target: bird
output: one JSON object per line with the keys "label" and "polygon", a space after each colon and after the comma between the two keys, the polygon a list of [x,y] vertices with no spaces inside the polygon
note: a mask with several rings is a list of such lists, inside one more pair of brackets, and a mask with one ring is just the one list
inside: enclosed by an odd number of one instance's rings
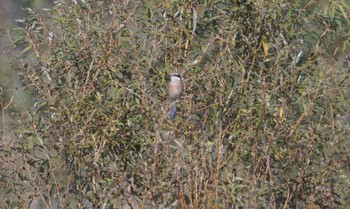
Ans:
{"label": "bird", "polygon": [[180,74],[176,72],[174,73],[170,73],[169,76],[168,91],[169,97],[171,101],[169,114],[169,118],[173,120],[175,118],[176,114],[176,103],[178,99],[180,99],[181,96],[183,92],[183,80]]}

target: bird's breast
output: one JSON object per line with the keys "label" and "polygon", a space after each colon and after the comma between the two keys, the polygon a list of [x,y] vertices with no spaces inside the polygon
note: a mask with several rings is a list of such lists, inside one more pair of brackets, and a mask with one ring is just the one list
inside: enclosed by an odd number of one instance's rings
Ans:
{"label": "bird's breast", "polygon": [[181,82],[170,82],[168,88],[169,97],[173,100],[175,100],[179,98],[181,96],[182,92],[182,86]]}

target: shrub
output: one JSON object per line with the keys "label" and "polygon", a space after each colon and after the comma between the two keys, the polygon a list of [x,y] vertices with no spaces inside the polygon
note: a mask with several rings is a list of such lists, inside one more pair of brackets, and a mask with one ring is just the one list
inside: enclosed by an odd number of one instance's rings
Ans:
{"label": "shrub", "polygon": [[[18,137],[17,150],[9,155],[21,159],[22,170],[8,180],[9,191],[17,197],[17,204],[28,204],[27,200],[37,198],[48,208],[119,207],[125,206],[159,208],[336,208],[349,204],[349,192],[346,159],[349,151],[348,130],[348,68],[333,62],[331,55],[332,43],[340,37],[350,37],[345,28],[349,26],[344,3],[333,2],[325,15],[309,8],[314,5],[291,1],[220,1],[193,2],[185,1],[162,2],[154,1],[97,1],[89,3],[69,4],[57,3],[45,17],[30,10],[24,27],[12,31],[13,43],[23,47],[22,56],[16,60],[17,67],[34,89],[37,102],[23,116],[15,131]],[[169,103],[166,93],[166,75],[174,70],[180,72],[185,79],[185,92],[178,106],[178,116],[173,122],[167,118]]]}

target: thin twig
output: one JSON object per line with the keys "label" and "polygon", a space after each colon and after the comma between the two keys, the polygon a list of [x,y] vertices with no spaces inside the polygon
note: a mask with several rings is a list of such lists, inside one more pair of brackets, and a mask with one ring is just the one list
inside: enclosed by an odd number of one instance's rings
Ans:
{"label": "thin twig", "polygon": [[[4,102],[2,100],[2,106],[1,110],[2,114],[2,127],[3,137],[2,135],[3,139],[3,144],[5,147],[6,143],[6,124],[5,111],[11,104],[13,100],[14,96],[12,96],[8,104],[4,106]],[[1,91],[2,93],[2,88]]]}

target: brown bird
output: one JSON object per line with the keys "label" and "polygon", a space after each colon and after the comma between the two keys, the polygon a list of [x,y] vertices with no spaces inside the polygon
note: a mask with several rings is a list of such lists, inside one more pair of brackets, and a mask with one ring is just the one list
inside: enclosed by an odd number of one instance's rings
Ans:
{"label": "brown bird", "polygon": [[171,100],[169,115],[170,120],[171,119],[174,119],[176,115],[176,104],[177,100],[181,97],[183,90],[183,80],[179,73],[175,73],[177,72],[169,74],[169,75],[168,91],[169,97]]}

